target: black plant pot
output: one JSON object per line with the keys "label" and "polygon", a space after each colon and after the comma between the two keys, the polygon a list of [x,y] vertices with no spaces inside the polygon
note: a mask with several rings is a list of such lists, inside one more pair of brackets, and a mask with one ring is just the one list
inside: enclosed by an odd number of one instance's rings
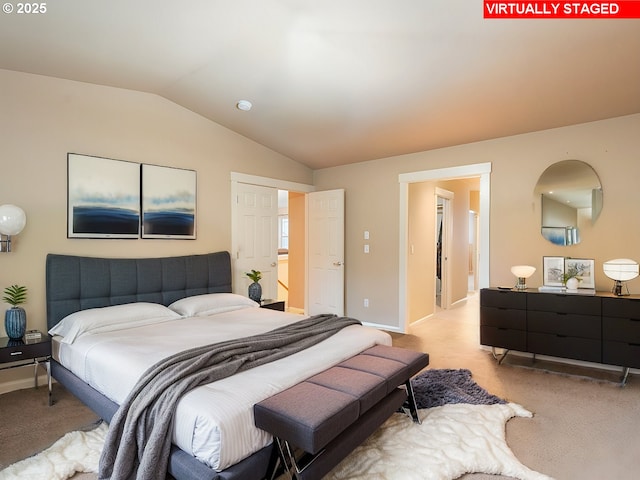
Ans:
{"label": "black plant pot", "polygon": [[260,284],[256,282],[254,282],[249,285],[248,290],[248,295],[250,299],[256,302],[260,303],[262,295],[262,288]]}

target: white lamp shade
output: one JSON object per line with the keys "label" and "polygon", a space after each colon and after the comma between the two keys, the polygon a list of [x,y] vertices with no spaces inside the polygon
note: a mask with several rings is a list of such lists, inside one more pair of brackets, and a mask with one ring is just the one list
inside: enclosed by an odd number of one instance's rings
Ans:
{"label": "white lamp shade", "polygon": [[626,281],[636,278],[639,274],[639,264],[635,261],[630,259],[626,259],[616,259],[604,262],[603,269],[606,276],[613,280]]}
{"label": "white lamp shade", "polygon": [[0,234],[7,235],[16,235],[21,232],[26,224],[26,216],[24,211],[20,208],[14,205],[8,204],[0,206]]}
{"label": "white lamp shade", "polygon": [[536,267],[525,265],[518,265],[516,266],[512,266],[511,269],[512,274],[519,278],[529,278],[536,271]]}

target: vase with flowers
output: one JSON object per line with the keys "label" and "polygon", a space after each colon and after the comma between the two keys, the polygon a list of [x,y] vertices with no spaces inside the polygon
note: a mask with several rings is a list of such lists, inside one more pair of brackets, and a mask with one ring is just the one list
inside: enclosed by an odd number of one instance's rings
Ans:
{"label": "vase with flowers", "polygon": [[580,273],[577,268],[572,266],[563,274],[563,282],[567,290],[577,290],[579,286],[581,280],[579,277]]}

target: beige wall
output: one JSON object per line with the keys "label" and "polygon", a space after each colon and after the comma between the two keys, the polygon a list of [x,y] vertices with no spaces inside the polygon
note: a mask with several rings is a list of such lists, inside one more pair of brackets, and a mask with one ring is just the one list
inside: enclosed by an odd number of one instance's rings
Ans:
{"label": "beige wall", "polygon": [[305,195],[294,192],[289,192],[289,276],[288,307],[304,311],[305,286]]}
{"label": "beige wall", "polygon": [[[399,297],[399,174],[464,165],[490,162],[492,166],[491,181],[490,244],[490,282],[492,286],[514,284],[509,268],[515,264],[530,264],[539,268],[528,283],[535,287],[542,283],[542,256],[551,255],[593,258],[596,263],[596,288],[608,291],[611,282],[602,274],[602,263],[611,258],[628,257],[640,260],[640,218],[635,211],[640,202],[640,191],[637,187],[637,180],[640,176],[640,114],[612,119],[429,151],[314,171],[314,185],[319,189],[342,188],[346,189],[346,310],[349,315],[378,324],[398,325]],[[555,246],[545,241],[539,233],[541,216],[539,200],[532,195],[538,177],[550,164],[565,159],[578,159],[589,163],[599,175],[604,191],[603,210],[594,228],[583,235],[582,243],[569,247]],[[361,236],[364,229],[371,231],[371,253],[367,256],[361,252]],[[628,283],[632,293],[640,293],[640,278]],[[366,295],[370,300],[370,308],[364,310],[361,299]]]}
{"label": "beige wall", "polygon": [[[0,289],[14,283],[26,285],[30,291],[27,305],[28,328],[46,329],[44,268],[46,254],[50,252],[100,256],[160,256],[210,252],[231,249],[230,171],[233,171],[307,184],[312,183],[312,173],[308,168],[156,95],[0,70],[0,130],[2,137],[0,148],[0,204],[13,203],[23,208],[27,215],[27,225],[22,233],[14,238],[14,252],[0,255]],[[66,238],[66,164],[68,151],[130,161],[197,170],[197,240],[102,240]],[[7,372],[0,372],[0,383],[6,378]],[[4,335],[4,322],[0,322],[0,335]]]}
{"label": "beige wall", "polygon": [[407,266],[407,283],[408,313],[409,321],[413,322],[433,313],[435,306],[435,292],[436,246],[434,242],[436,236],[435,203],[435,182],[417,182],[409,185],[408,232],[407,240],[409,245],[408,253],[409,259]]}

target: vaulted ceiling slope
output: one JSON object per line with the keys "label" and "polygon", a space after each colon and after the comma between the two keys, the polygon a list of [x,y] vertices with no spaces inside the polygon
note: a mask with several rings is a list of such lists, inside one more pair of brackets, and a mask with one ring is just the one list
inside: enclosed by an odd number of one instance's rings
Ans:
{"label": "vaulted ceiling slope", "polygon": [[[484,20],[482,0],[135,0],[57,0],[46,2],[46,14],[0,14],[0,68],[155,93],[314,169],[598,120],[640,112],[640,20]],[[253,109],[246,113],[234,107],[239,99],[251,100]]]}

